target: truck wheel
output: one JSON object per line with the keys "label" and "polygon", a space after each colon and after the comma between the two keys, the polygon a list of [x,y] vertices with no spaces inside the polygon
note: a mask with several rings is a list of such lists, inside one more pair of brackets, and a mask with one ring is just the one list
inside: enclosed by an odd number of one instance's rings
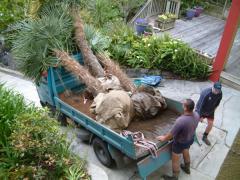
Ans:
{"label": "truck wheel", "polygon": [[57,110],[56,109],[54,106],[47,104],[45,105],[48,107],[51,114],[50,113],[50,117],[57,119],[61,124],[63,126],[67,126],[68,122],[67,124],[67,117],[66,115],[62,113]]}
{"label": "truck wheel", "polygon": [[67,126],[68,124],[67,120],[67,116],[64,114],[60,112],[56,112],[56,116],[57,120],[61,123],[62,126]]}
{"label": "truck wheel", "polygon": [[108,150],[107,143],[106,143],[102,140],[98,138],[94,138],[93,143],[93,148],[96,155],[98,159],[101,163],[107,167],[109,167],[109,168],[113,166],[114,162],[114,161],[111,156]]}
{"label": "truck wheel", "polygon": [[42,101],[40,101],[40,103],[42,107],[46,107],[47,106],[46,103],[45,103]]}
{"label": "truck wheel", "polygon": [[90,131],[89,131],[83,127],[79,127],[78,129],[79,131],[77,133],[77,137],[83,141],[84,142],[90,142],[90,139],[92,135]]}

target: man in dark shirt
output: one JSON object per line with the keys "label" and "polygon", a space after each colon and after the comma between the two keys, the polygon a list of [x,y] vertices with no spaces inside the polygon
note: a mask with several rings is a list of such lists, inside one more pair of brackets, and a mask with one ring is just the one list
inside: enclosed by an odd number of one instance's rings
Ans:
{"label": "man in dark shirt", "polygon": [[190,160],[189,149],[192,144],[193,144],[195,131],[197,127],[200,118],[199,117],[198,113],[194,112],[193,113],[194,105],[194,101],[190,99],[186,99],[183,103],[183,105],[184,113],[178,118],[177,119],[171,131],[167,134],[162,136],[158,136],[157,139],[161,141],[167,141],[173,139],[172,148],[172,160],[173,176],[169,176],[165,175],[162,177],[165,179],[177,180],[178,178],[179,173],[180,169],[179,166],[179,162],[180,154],[183,154],[184,162],[185,163],[181,165],[182,170],[188,174],[190,174]]}
{"label": "man in dark shirt", "polygon": [[204,118],[207,118],[208,124],[204,133],[203,136],[202,140],[208,145],[212,145],[211,144],[207,137],[213,126],[214,116],[215,110],[218,106],[219,105],[222,98],[222,94],[221,87],[222,87],[220,82],[216,82],[213,86],[214,87],[208,88],[202,91],[199,99],[196,106],[196,110],[199,114],[201,119],[199,120],[202,121],[203,121]]}

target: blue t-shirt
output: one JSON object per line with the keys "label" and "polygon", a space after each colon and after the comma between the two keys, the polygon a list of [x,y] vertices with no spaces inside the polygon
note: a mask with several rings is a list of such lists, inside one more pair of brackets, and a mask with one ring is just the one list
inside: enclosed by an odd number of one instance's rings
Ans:
{"label": "blue t-shirt", "polygon": [[193,114],[191,115],[182,115],[178,118],[177,119],[175,123],[173,129],[172,127],[171,133],[173,136],[174,141],[178,142],[179,143],[188,143],[188,142],[193,140],[196,128],[197,128],[199,120],[200,120],[199,114],[197,112],[193,112]]}

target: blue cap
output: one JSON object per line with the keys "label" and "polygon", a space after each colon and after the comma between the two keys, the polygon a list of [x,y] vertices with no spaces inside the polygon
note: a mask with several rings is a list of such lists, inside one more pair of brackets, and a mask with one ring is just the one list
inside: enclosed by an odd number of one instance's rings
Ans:
{"label": "blue cap", "polygon": [[220,82],[215,82],[213,87],[218,90],[221,90],[222,86]]}

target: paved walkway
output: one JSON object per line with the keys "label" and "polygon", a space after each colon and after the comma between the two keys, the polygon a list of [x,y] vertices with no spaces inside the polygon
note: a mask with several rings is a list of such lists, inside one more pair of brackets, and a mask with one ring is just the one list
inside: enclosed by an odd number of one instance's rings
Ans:
{"label": "paved walkway", "polygon": [[[223,99],[216,112],[216,119],[213,126],[215,126],[209,136],[212,143],[211,147],[202,144],[201,137],[206,126],[206,122],[200,123],[197,129],[197,134],[199,138],[201,145],[195,143],[191,148],[191,175],[187,175],[182,172],[180,174],[180,179],[193,180],[212,180],[216,178],[223,162],[229,150],[240,127],[240,107],[238,102],[240,102],[240,92],[227,87],[223,87]],[[74,136],[76,130],[71,129],[70,135],[72,139],[71,149],[77,154],[88,161],[92,166],[94,171],[100,168],[104,170],[108,176],[108,179],[126,180],[127,179],[138,179],[136,172],[135,174],[136,169],[135,165],[131,165],[122,169],[109,169],[101,165],[97,159],[92,149],[89,145],[83,143]],[[182,100],[185,98],[193,98],[196,102],[202,89],[211,86],[211,82],[195,82],[176,80],[166,80],[163,84],[164,86],[159,88],[164,96],[178,100]],[[39,105],[39,101],[36,90],[33,84],[29,81],[0,72],[0,82],[6,82],[6,86],[15,89],[26,97],[26,99],[35,102]],[[171,174],[171,163],[169,162],[149,177],[150,180],[159,180],[161,175],[165,173]]]}

